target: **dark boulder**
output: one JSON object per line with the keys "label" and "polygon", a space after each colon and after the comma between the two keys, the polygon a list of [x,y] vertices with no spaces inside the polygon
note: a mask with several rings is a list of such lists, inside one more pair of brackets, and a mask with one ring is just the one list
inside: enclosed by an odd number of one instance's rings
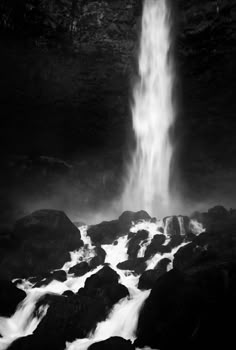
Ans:
{"label": "dark boulder", "polygon": [[164,258],[159,261],[158,262],[154,268],[155,269],[161,268],[162,269],[167,269],[167,268],[171,261],[169,258]]}
{"label": "dark boulder", "polygon": [[11,282],[3,280],[0,280],[0,316],[9,317],[14,313],[16,309],[18,304],[26,297],[26,293],[23,290],[19,289]]}
{"label": "dark boulder", "polygon": [[69,251],[80,248],[83,244],[81,239],[80,232],[63,212],[54,210],[39,210],[17,221],[14,228],[12,236],[17,243],[17,247],[9,251],[7,255],[5,255],[0,265],[0,274],[8,278],[21,277],[28,277],[44,273],[53,269],[61,268],[64,263],[70,259]]}
{"label": "dark boulder", "polygon": [[160,253],[164,250],[163,249],[162,247],[165,242],[166,238],[165,235],[161,234],[156,234],[153,238],[149,245],[148,245],[146,250],[145,253],[145,258],[148,259],[155,255],[155,254]]}
{"label": "dark boulder", "polygon": [[118,283],[120,277],[113,269],[106,265],[103,268],[96,273],[86,279],[85,286],[84,288],[87,290],[93,290],[97,288],[99,288],[105,285],[115,283],[115,284]]}
{"label": "dark boulder", "polygon": [[55,270],[57,271],[53,271],[51,274],[53,280],[56,280],[62,282],[66,281],[67,277],[67,275],[65,271],[63,270]]}
{"label": "dark boulder", "polygon": [[106,301],[100,298],[78,295],[70,295],[68,296],[62,296],[59,298],[54,298],[49,301],[50,306],[46,314],[33,334],[44,339],[55,339],[59,335],[64,343],[66,341],[72,341],[78,338],[86,338],[90,332],[95,329],[97,323],[105,319],[109,310],[107,307]]}
{"label": "dark boulder", "polygon": [[53,349],[60,350],[64,350],[66,346],[66,343],[62,336],[61,336],[59,332],[58,334],[50,337],[47,337],[47,335],[39,334],[35,334],[20,338],[16,339],[8,348],[10,350],[41,350],[43,349],[48,350]]}
{"label": "dark boulder", "polygon": [[89,265],[91,269],[94,269],[98,266],[104,264],[106,256],[106,252],[105,251],[102,247],[98,246],[99,247],[95,247],[94,251],[96,255],[90,260]]}
{"label": "dark boulder", "polygon": [[150,221],[151,219],[150,215],[145,211],[141,210],[142,211],[134,212],[130,211],[126,211],[122,213],[118,220],[121,226],[125,227],[124,228],[128,227],[133,223],[131,222],[136,222],[144,220],[145,221]]}
{"label": "dark boulder", "polygon": [[138,288],[142,290],[149,289],[153,288],[154,287],[157,280],[160,277],[165,273],[167,272],[167,268],[171,260],[167,258],[163,258],[157,263],[154,269],[144,271],[142,275],[141,275],[139,279]]}
{"label": "dark boulder", "polygon": [[201,247],[197,246],[193,243],[189,243],[178,250],[174,256],[173,267],[179,270],[184,270],[189,267],[197,263],[198,259],[202,256],[203,249]]}
{"label": "dark boulder", "polygon": [[166,234],[171,237],[177,235],[177,236],[181,235],[181,230],[178,218],[177,216],[170,216],[172,217],[168,217],[164,218],[164,222]]}
{"label": "dark boulder", "polygon": [[130,350],[134,350],[135,348],[132,344],[130,340],[126,340],[120,337],[112,337],[108,339],[100,342],[94,343],[87,349],[90,350]]}
{"label": "dark boulder", "polygon": [[90,268],[88,263],[86,262],[83,262],[79,263],[71,267],[68,272],[70,274],[74,274],[74,276],[78,277],[82,276],[91,270],[90,269]]}
{"label": "dark boulder", "polygon": [[236,290],[236,265],[232,262],[220,262],[210,265],[207,263],[192,267],[187,269],[185,273],[178,271],[174,269],[160,277],[156,282],[140,313],[137,332],[137,339],[134,345],[138,347],[150,346],[151,348],[170,349],[176,348],[191,349],[195,350],[201,348],[206,349],[228,347],[234,338],[233,326],[231,320],[236,310],[235,294]]}
{"label": "dark boulder", "polygon": [[141,230],[136,233],[131,233],[130,232],[129,237],[131,237],[128,243],[128,248],[127,252],[130,258],[134,259],[135,257],[136,259],[140,248],[140,243],[148,238],[149,232],[145,230]]}
{"label": "dark boulder", "polygon": [[202,305],[202,297],[201,293],[195,285],[182,273],[172,270],[161,277],[157,280],[151,292],[142,309],[139,317],[137,333],[137,339],[134,346],[140,347],[149,346],[153,348],[157,348],[170,349],[174,346],[184,345],[184,341],[193,333],[198,324],[199,317],[202,310],[198,307]]}
{"label": "dark boulder", "polygon": [[179,245],[183,243],[184,239],[184,236],[177,235],[173,235],[175,236],[172,236],[169,243],[168,242],[168,246],[170,250],[170,251],[175,248],[179,246]]}
{"label": "dark boulder", "polygon": [[120,233],[120,228],[118,220],[114,220],[112,221],[108,221],[110,222],[105,221],[99,224],[91,226],[88,228],[87,233],[90,237],[92,242],[95,244],[112,244],[112,243],[115,239],[119,237]]}
{"label": "dark boulder", "polygon": [[135,259],[130,259],[122,262],[118,264],[117,263],[117,268],[121,269],[122,270],[130,270],[135,272],[139,274],[141,274],[146,268],[146,263],[144,258],[137,258]]}
{"label": "dark boulder", "polygon": [[151,220],[150,216],[144,211],[134,212],[126,211],[116,220],[111,221],[107,222],[105,221],[97,225],[90,226],[88,230],[88,234],[91,238],[92,242],[95,244],[111,244],[119,237],[127,233],[132,225],[132,222],[136,222],[142,220]]}
{"label": "dark boulder", "polygon": [[152,289],[154,287],[155,283],[159,277],[160,277],[167,271],[164,269],[154,269],[152,270],[147,270],[143,272],[139,279],[138,288],[142,290]]}

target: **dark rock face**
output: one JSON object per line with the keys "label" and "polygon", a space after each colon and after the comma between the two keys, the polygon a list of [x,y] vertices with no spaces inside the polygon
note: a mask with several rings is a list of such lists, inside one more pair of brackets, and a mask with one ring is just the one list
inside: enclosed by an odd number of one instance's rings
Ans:
{"label": "dark rock face", "polygon": [[145,252],[145,258],[148,259],[150,258],[157,253],[161,253],[163,250],[163,244],[164,244],[166,239],[165,235],[160,234],[156,234],[153,238],[151,242],[147,247],[146,251]]}
{"label": "dark rock face", "polygon": [[78,264],[77,264],[69,269],[68,273],[70,274],[74,274],[74,276],[78,277],[83,275],[90,271],[90,268],[88,263],[86,262],[82,262]]}
{"label": "dark rock face", "polygon": [[146,269],[146,265],[145,258],[138,258],[134,259],[130,259],[125,261],[118,264],[117,263],[117,268],[121,269],[122,270],[131,270],[139,274],[140,274]]}
{"label": "dark rock face", "polygon": [[[195,349],[203,343],[205,349],[212,344],[221,344],[227,343],[232,334],[230,334],[231,324],[229,316],[233,312],[227,308],[232,304],[232,310],[235,310],[235,302],[232,298],[232,295],[235,291],[235,266],[232,273],[232,267],[226,264],[225,266],[216,266],[213,268],[204,268],[189,274],[184,274],[177,271],[173,270],[162,276],[156,283],[140,314],[138,329],[138,337],[135,345],[140,347],[146,345],[156,348],[170,349],[174,346],[183,346],[184,349]],[[224,278],[225,274],[228,276],[227,283]]]}
{"label": "dark rock face", "polygon": [[14,313],[18,304],[26,297],[26,293],[20,289],[19,289],[12,283],[8,281],[2,280],[0,280],[0,316],[9,317]]}
{"label": "dark rock face", "polygon": [[148,289],[152,289],[155,285],[158,278],[162,276],[163,274],[167,272],[167,268],[171,260],[167,258],[163,258],[158,262],[153,270],[147,270],[143,272],[139,279],[138,288],[142,290]]}
{"label": "dark rock face", "polygon": [[148,231],[144,230],[141,230],[134,234],[132,233],[128,234],[132,237],[131,238],[128,243],[128,248],[127,252],[130,258],[133,259],[137,258],[138,253],[140,248],[140,243],[146,239],[147,239],[149,234]]}
{"label": "dark rock face", "polygon": [[105,251],[102,247],[98,246],[99,247],[95,247],[95,252],[96,256],[92,258],[89,264],[90,268],[93,269],[100,265],[104,264],[106,256],[106,252]]}
{"label": "dark rock face", "polygon": [[144,211],[135,212],[127,211],[120,216],[118,220],[115,220],[107,222],[103,222],[97,225],[90,226],[87,232],[91,239],[94,244],[111,244],[116,239],[121,236],[127,233],[132,224],[132,222],[136,222],[140,220],[151,220],[150,216]]}
{"label": "dark rock face", "polygon": [[151,289],[154,287],[155,283],[159,277],[160,277],[168,270],[164,269],[154,269],[152,270],[147,270],[143,272],[139,279],[138,288],[142,290]]}
{"label": "dark rock face", "polygon": [[[153,285],[151,293],[144,305],[139,318],[136,346],[141,347],[146,345],[155,348],[166,349],[179,348],[196,350],[202,346],[206,348],[218,348],[228,346],[233,340],[234,334],[231,321],[236,309],[236,302],[233,296],[236,291],[236,261],[235,218],[234,211],[228,211],[221,207],[217,207],[204,214],[198,214],[198,217],[203,219],[210,231],[203,232],[189,243],[178,250],[174,257],[173,270],[164,274],[154,282],[155,272],[146,270],[139,282],[147,286]],[[168,262],[163,261],[159,263],[165,266]]]}
{"label": "dark rock face", "polygon": [[181,231],[178,218],[177,216],[173,216],[165,218],[164,219],[164,223],[167,235],[171,236],[179,236],[181,233]]}
{"label": "dark rock face", "polygon": [[91,350],[121,350],[119,349],[128,350],[134,350],[135,348],[129,340],[124,340],[123,338],[117,337],[112,337],[104,341],[95,343],[91,345],[88,349]]}
{"label": "dark rock face", "polygon": [[56,210],[39,210],[17,221],[13,230],[12,235],[13,246],[9,249],[3,258],[0,265],[0,273],[8,278],[12,278],[17,276],[22,277],[28,277],[33,275],[42,274],[51,269],[60,268],[66,261],[70,260],[69,251],[80,248],[83,244],[81,239],[80,232],[72,223],[64,213]]}

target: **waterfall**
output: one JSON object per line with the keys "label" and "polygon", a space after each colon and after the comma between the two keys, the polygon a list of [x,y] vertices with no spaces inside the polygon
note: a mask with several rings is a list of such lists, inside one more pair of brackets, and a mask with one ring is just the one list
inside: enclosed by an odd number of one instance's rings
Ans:
{"label": "waterfall", "polygon": [[142,22],[142,28],[139,59],[139,80],[134,89],[134,101],[132,109],[133,128],[136,140],[136,149],[133,155],[133,159],[129,168],[124,192],[122,198],[122,203],[123,209],[138,210],[143,209],[147,211],[151,214],[166,214],[169,208],[170,202],[169,182],[170,178],[170,166],[173,150],[170,139],[169,132],[175,118],[172,97],[173,83],[174,79],[170,55],[170,15],[167,6],[167,0],[145,0],[144,4]]}

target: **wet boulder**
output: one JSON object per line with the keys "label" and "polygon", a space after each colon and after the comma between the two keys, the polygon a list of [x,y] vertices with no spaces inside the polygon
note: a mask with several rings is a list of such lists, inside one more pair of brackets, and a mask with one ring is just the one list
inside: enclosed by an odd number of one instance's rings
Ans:
{"label": "wet boulder", "polygon": [[159,277],[163,275],[166,271],[165,270],[153,269],[154,270],[150,269],[152,270],[147,270],[143,272],[139,279],[138,288],[142,290],[146,290],[151,289],[154,287],[155,283]]}
{"label": "wet boulder", "polygon": [[97,266],[102,265],[104,264],[106,256],[106,252],[105,251],[102,247],[98,246],[96,247],[95,247],[94,251],[96,255],[90,260],[89,265],[91,269],[95,269]]}
{"label": "wet boulder", "polygon": [[132,222],[145,221],[150,221],[151,219],[150,215],[146,212],[146,211],[142,210],[137,212],[127,211],[123,212],[120,216],[118,220],[121,226],[125,228],[131,226]]}
{"label": "wet boulder", "polygon": [[151,289],[153,288],[158,278],[160,278],[163,274],[167,272],[167,268],[171,260],[167,258],[163,258],[157,263],[154,269],[147,270],[143,272],[139,279],[138,288],[142,290]]}
{"label": "wet boulder", "polygon": [[168,258],[162,258],[162,259],[158,261],[158,262],[154,268],[155,269],[161,268],[162,269],[166,269],[166,271],[168,266],[171,262],[172,261]]}
{"label": "wet boulder", "polygon": [[164,218],[164,222],[165,230],[168,236],[177,236],[181,235],[181,229],[178,218],[177,216],[170,216],[172,217],[168,217]]}
{"label": "wet boulder", "polygon": [[71,267],[68,272],[70,274],[74,274],[75,277],[79,277],[84,275],[85,274],[90,271],[90,267],[88,263],[86,262],[83,262],[79,263]]}
{"label": "wet boulder", "polygon": [[47,350],[51,349],[64,350],[66,346],[66,342],[63,338],[63,336],[58,333],[58,334],[51,337],[47,337],[47,335],[40,334],[36,335],[35,334],[24,337],[19,338],[14,341],[13,342],[8,348],[10,350],[40,350],[44,349]]}
{"label": "wet boulder", "polygon": [[145,253],[145,258],[148,259],[155,255],[155,254],[160,253],[163,251],[163,244],[164,244],[166,239],[165,235],[161,234],[156,234],[153,238],[149,245],[148,245],[146,250]]}
{"label": "wet boulder", "polygon": [[26,297],[26,293],[22,290],[18,288],[11,282],[3,280],[0,280],[0,316],[9,317],[14,313],[16,309],[18,304]]}
{"label": "wet boulder", "polygon": [[182,273],[172,270],[156,280],[155,284],[148,298],[145,302],[139,317],[137,332],[137,339],[135,343],[136,347],[150,346],[152,348],[172,348],[174,344],[177,346],[181,344],[184,345],[184,340],[192,334],[197,326],[199,317],[201,312],[199,308],[202,302],[202,297],[201,293],[195,285]]}
{"label": "wet boulder", "polygon": [[141,274],[146,268],[146,263],[144,258],[137,258],[135,259],[130,259],[117,264],[117,268],[121,269],[122,270],[130,270],[136,272],[137,274]]}
{"label": "wet boulder", "polygon": [[177,235],[173,235],[171,238],[169,244],[168,242],[168,246],[170,250],[170,251],[175,248],[182,244],[184,240],[184,236]]}
{"label": "wet boulder", "polygon": [[109,222],[105,221],[99,224],[90,226],[87,231],[91,239],[94,244],[111,244],[119,237],[125,234],[127,234],[133,222],[136,222],[142,220],[150,220],[151,218],[145,211],[141,211],[137,212],[125,211],[127,212],[122,213],[118,220],[109,221]]}
{"label": "wet boulder", "polygon": [[169,349],[175,348],[192,349],[199,349],[204,343],[204,348],[222,348],[223,345],[229,347],[230,342],[234,339],[233,325],[231,320],[236,310],[235,294],[236,290],[236,266],[234,262],[221,262],[212,264],[204,263],[187,269],[185,273],[174,269],[166,273],[157,280],[149,296],[145,302],[139,317],[135,346],[140,347],[148,346],[152,348]]}
{"label": "wet boulder", "polygon": [[84,288],[82,288],[78,291],[78,295],[84,296],[88,296],[99,299],[102,298],[103,301],[109,309],[111,307],[121,299],[122,299],[130,295],[127,288],[118,282],[120,277],[114,270],[109,267],[110,266],[105,265],[101,270],[91,276],[87,278],[85,283]]}
{"label": "wet boulder", "polygon": [[107,265],[106,265],[96,273],[86,279],[85,286],[86,289],[92,289],[105,285],[105,284],[118,283],[120,276],[111,268]]}
{"label": "wet boulder", "polygon": [[137,258],[137,257],[140,247],[141,242],[147,239],[149,234],[149,232],[145,230],[141,230],[136,233],[132,233],[132,231],[129,235],[129,237],[131,237],[128,243],[128,248],[127,252],[130,258],[135,259],[133,258]]}
{"label": "wet boulder", "polygon": [[120,337],[112,337],[110,338],[100,342],[93,343],[93,344],[89,346],[88,350],[121,350],[119,349],[128,350],[134,350],[135,348],[132,344],[130,340],[126,340]]}
{"label": "wet boulder", "polygon": [[57,269],[62,267],[66,261],[70,260],[69,251],[79,249],[83,244],[81,237],[80,232],[63,212],[55,210],[39,210],[23,218],[16,221],[12,235],[17,244],[15,248],[10,250],[7,255],[5,255],[0,265],[0,274],[8,278],[21,277],[25,278],[44,273],[53,269]]}

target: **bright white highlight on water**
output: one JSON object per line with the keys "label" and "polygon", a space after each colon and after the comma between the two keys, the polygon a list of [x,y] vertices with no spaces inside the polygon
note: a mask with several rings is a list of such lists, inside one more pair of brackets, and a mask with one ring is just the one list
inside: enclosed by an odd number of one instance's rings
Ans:
{"label": "bright white highlight on water", "polygon": [[[151,291],[142,291],[137,288],[140,275],[128,270],[121,270],[117,268],[117,264],[128,259],[127,251],[128,247],[129,237],[128,232],[119,238],[112,244],[101,246],[106,252],[106,263],[119,274],[121,283],[127,287],[129,291],[129,297],[125,298],[116,304],[111,311],[109,316],[104,322],[98,323],[95,331],[87,335],[88,339],[79,339],[71,343],[67,343],[67,350],[86,350],[92,343],[103,340],[112,336],[120,336],[126,339],[134,340],[140,309]],[[67,281],[61,282],[54,280],[49,285],[38,288],[33,288],[33,284],[26,280],[23,280],[19,287],[26,291],[27,297],[19,304],[15,314],[8,318],[0,317],[0,334],[3,336],[0,339],[0,350],[6,350],[10,343],[17,338],[32,334],[47,312],[48,306],[42,306],[39,315],[35,314],[35,307],[38,300],[44,295],[48,293],[61,294],[66,290],[70,290],[75,293],[83,287],[87,278],[103,267],[101,265],[95,269],[82,276],[78,277],[68,273],[70,268],[79,262],[84,261],[88,262],[94,255],[94,247],[91,243],[90,239],[87,235],[87,226],[80,227],[84,246],[77,251],[71,252],[71,260],[66,263],[62,268],[67,274]],[[130,230],[134,234],[141,230],[148,230],[148,238],[140,242],[140,250],[137,256],[143,256],[147,247],[155,235],[161,234],[163,230],[167,243],[170,239],[167,228],[172,219],[170,216],[165,220],[160,220],[155,222],[145,221],[141,221],[134,224]],[[174,255],[180,247],[188,242],[183,243],[168,253],[160,254],[156,254],[146,261],[146,270],[153,269],[160,260],[164,258],[169,258],[171,262],[168,267],[168,269],[172,268],[172,263]],[[204,231],[203,226],[196,221],[190,220],[190,230],[197,235]],[[181,233],[186,234],[182,217],[178,217]]]}
{"label": "bright white highlight on water", "polygon": [[175,116],[172,99],[173,81],[174,81],[170,55],[170,17],[166,2],[166,0],[146,0],[144,3],[139,61],[139,70],[140,78],[134,89],[134,104],[132,109],[133,127],[137,143],[136,149],[133,157],[133,161],[129,169],[127,181],[122,199],[123,207],[135,211],[143,209],[154,215],[157,213],[160,215],[166,214],[170,205],[169,180],[170,180],[170,165],[173,151],[170,140],[169,134],[170,128],[174,122]]}

